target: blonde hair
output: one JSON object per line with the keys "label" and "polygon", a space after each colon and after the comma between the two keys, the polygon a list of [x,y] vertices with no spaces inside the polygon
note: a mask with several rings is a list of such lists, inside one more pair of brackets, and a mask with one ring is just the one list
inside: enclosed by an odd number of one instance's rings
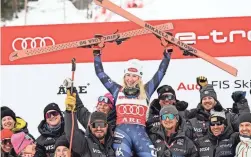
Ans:
{"label": "blonde hair", "polygon": [[[137,82],[138,86],[139,86],[140,92],[138,98],[141,99],[147,99],[148,102],[148,97],[147,97],[145,89],[144,84],[140,76],[139,79]],[[127,87],[124,77],[123,78],[123,82],[122,89],[123,91],[125,87]]]}

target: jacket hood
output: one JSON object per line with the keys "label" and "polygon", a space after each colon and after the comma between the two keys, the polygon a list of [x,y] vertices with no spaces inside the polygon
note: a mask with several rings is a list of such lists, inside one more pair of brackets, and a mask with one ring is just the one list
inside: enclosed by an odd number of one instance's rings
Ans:
{"label": "jacket hood", "polygon": [[25,120],[20,117],[16,117],[16,121],[15,126],[12,130],[14,132],[18,132],[23,131],[26,132],[23,130],[26,130],[28,125],[28,124]]}
{"label": "jacket hood", "polygon": [[47,125],[46,120],[42,120],[39,125],[38,128],[39,133],[44,136],[54,137],[61,136],[64,132],[64,120],[65,119],[61,118],[61,124],[60,128],[56,130],[52,130],[47,127]]}

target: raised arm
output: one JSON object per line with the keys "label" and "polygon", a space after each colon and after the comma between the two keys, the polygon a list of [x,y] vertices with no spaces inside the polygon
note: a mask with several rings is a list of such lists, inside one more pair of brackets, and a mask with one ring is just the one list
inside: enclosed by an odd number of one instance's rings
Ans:
{"label": "raised arm", "polygon": [[94,50],[94,63],[96,75],[97,75],[99,79],[108,91],[113,95],[115,101],[117,97],[117,95],[118,93],[121,88],[121,86],[115,82],[113,81],[112,80],[104,71],[101,59],[101,50]]}
{"label": "raised arm", "polygon": [[166,47],[165,51],[164,49],[164,54],[163,54],[164,56],[161,62],[157,71],[154,75],[152,79],[148,82],[146,83],[145,88],[148,98],[150,98],[161,82],[165,74],[169,64],[171,58],[172,48],[170,47]]}

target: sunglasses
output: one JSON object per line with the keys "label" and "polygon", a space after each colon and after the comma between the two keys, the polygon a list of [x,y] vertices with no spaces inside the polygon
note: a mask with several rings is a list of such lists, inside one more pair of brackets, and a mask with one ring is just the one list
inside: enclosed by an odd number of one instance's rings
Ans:
{"label": "sunglasses", "polygon": [[224,121],[216,121],[214,122],[210,122],[210,126],[214,126],[217,125],[217,126],[225,124],[222,122]]}
{"label": "sunglasses", "polygon": [[7,144],[11,144],[11,139],[4,139],[0,142],[5,145]]}
{"label": "sunglasses", "polygon": [[173,114],[163,114],[161,117],[162,120],[166,120],[168,117],[169,120],[173,120],[176,116]]}
{"label": "sunglasses", "polygon": [[53,115],[54,117],[59,115],[60,113],[56,111],[50,111],[52,112],[47,112],[45,116],[46,118],[47,119],[52,117]]}
{"label": "sunglasses", "polygon": [[109,98],[108,98],[104,96],[100,96],[98,99],[98,102],[105,102],[107,104],[112,104],[112,103]]}
{"label": "sunglasses", "polygon": [[104,128],[108,125],[107,124],[106,122],[93,122],[92,124],[92,128],[96,128],[101,127],[99,128]]}
{"label": "sunglasses", "polygon": [[175,96],[171,94],[167,94],[159,96],[159,99],[162,100],[175,100]]}

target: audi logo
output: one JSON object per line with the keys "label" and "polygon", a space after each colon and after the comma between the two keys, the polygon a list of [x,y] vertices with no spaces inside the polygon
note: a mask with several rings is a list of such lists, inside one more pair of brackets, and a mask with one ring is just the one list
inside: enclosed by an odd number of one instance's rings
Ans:
{"label": "audi logo", "polygon": [[117,108],[117,113],[120,114],[127,114],[140,116],[144,116],[146,114],[146,110],[143,106],[135,105],[118,105]]}
{"label": "audi logo", "polygon": [[34,38],[29,37],[25,38],[16,38],[12,43],[12,47],[14,51],[15,51],[19,50],[15,47],[19,45],[16,44],[20,42],[17,41],[20,41],[21,47],[19,47],[23,50],[29,48],[35,48],[44,47],[49,45],[49,43],[51,43],[50,45],[55,45],[55,42],[53,38],[49,37],[36,37]]}

